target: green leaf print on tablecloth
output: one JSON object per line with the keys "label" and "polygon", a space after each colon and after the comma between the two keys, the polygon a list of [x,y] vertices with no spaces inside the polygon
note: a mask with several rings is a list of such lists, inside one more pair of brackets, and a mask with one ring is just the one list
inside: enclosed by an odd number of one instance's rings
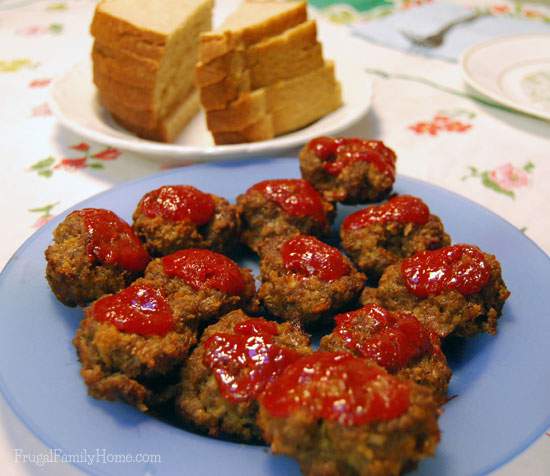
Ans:
{"label": "green leaf print on tablecloth", "polygon": [[35,68],[40,64],[36,63],[33,63],[30,59],[26,58],[19,58],[21,59],[7,60],[0,60],[0,73],[8,73],[17,72],[22,69],[27,68]]}
{"label": "green leaf print on tablecloth", "polygon": [[66,2],[57,2],[49,4],[46,8],[46,10],[51,11],[63,11],[68,9],[68,6]]}
{"label": "green leaf print on tablecloth", "polygon": [[51,203],[43,206],[29,209],[28,211],[32,213],[36,213],[40,214],[37,220],[33,223],[32,228],[39,228],[51,220],[55,216],[51,213],[53,208],[57,206],[60,202],[54,202],[56,203]]}
{"label": "green leaf print on tablecloth", "polygon": [[510,163],[501,165],[492,170],[485,170],[481,171],[473,166],[469,166],[469,174],[462,177],[463,181],[472,178],[479,178],[483,186],[496,192],[507,196],[515,200],[515,189],[523,188],[528,186],[530,179],[529,175],[535,170],[535,164],[529,161],[520,168],[516,167]]}
{"label": "green leaf print on tablecloth", "polygon": [[86,168],[98,170],[105,167],[102,162],[116,160],[122,153],[117,149],[110,147],[105,148],[95,153],[91,153],[91,147],[88,143],[81,142],[68,148],[81,153],[78,157],[63,158],[58,160],[54,157],[50,156],[37,162],[30,166],[28,170],[36,172],[40,176],[47,178],[51,177],[56,170],[74,171]]}

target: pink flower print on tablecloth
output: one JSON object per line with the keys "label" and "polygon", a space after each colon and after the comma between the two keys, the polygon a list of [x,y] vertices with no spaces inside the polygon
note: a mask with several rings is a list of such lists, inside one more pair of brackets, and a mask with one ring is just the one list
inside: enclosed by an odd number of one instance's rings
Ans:
{"label": "pink flower print on tablecloth", "polygon": [[29,82],[28,86],[33,89],[42,88],[49,86],[52,80],[51,78],[39,78],[41,79],[36,79]]}
{"label": "pink flower print on tablecloth", "polygon": [[543,10],[538,10],[532,5],[526,7],[522,6],[524,2],[515,2],[514,7],[504,4],[497,4],[484,8],[480,8],[480,13],[484,14],[488,14],[496,16],[507,16],[537,21],[550,22],[550,17]]}
{"label": "pink flower print on tablecloth", "polygon": [[90,145],[86,143],[82,142],[75,145],[69,147],[70,149],[79,151],[84,152],[88,152],[90,148]]}
{"label": "pink flower print on tablecloth", "polygon": [[496,192],[507,196],[513,199],[515,198],[515,189],[519,189],[527,187],[530,181],[530,175],[536,167],[532,162],[528,162],[521,168],[516,167],[510,163],[506,163],[497,167],[492,170],[479,171],[476,167],[470,166],[469,169],[470,173],[461,179],[466,180],[470,178],[479,178],[483,186]]}
{"label": "pink flower print on tablecloth", "polygon": [[32,25],[17,29],[15,33],[20,36],[29,37],[33,37],[40,36],[48,34],[52,34],[56,35],[62,33],[63,29],[63,25],[59,23],[52,23],[48,25]]}
{"label": "pink flower print on tablecloth", "polygon": [[511,163],[507,163],[500,166],[491,171],[489,175],[491,179],[504,189],[510,191],[516,188],[526,187],[529,182],[529,177],[527,172],[522,169],[514,167]]}
{"label": "pink flower print on tablecloth", "polygon": [[31,112],[31,116],[34,117],[47,117],[52,115],[52,112],[49,106],[46,102],[34,107]]}
{"label": "pink flower print on tablecloth", "polygon": [[76,170],[81,169],[86,167],[87,163],[87,157],[82,157],[78,158],[65,158],[58,162],[53,168],[55,169]]}
{"label": "pink flower print on tablecloth", "polygon": [[28,170],[35,172],[40,176],[48,178],[52,176],[55,171],[62,170],[72,172],[86,168],[91,169],[104,169],[103,161],[112,161],[117,159],[121,154],[120,150],[110,147],[106,147],[93,154],[89,143],[81,142],[67,148],[81,153],[76,157],[68,157],[60,159],[51,156],[37,162],[30,166]]}
{"label": "pink flower print on tablecloth", "polygon": [[408,9],[414,7],[425,5],[427,4],[431,4],[433,0],[404,0],[401,4],[400,8],[404,9]]}
{"label": "pink flower print on tablecloth", "polygon": [[497,5],[490,6],[489,9],[492,14],[497,15],[503,14],[507,14],[511,13],[511,9],[508,5],[502,4],[495,4]]}
{"label": "pink flower print on tablecloth", "polygon": [[441,111],[436,113],[430,121],[420,121],[407,127],[418,135],[428,134],[426,135],[436,136],[441,133],[446,132],[459,133],[463,133],[471,129],[473,125],[457,119],[458,117],[465,116],[471,119],[476,115],[471,112],[463,110],[454,110],[449,112]]}
{"label": "pink flower print on tablecloth", "polygon": [[112,148],[108,148],[98,153],[92,155],[93,158],[100,160],[108,161],[115,160],[119,157],[121,153],[118,149]]}

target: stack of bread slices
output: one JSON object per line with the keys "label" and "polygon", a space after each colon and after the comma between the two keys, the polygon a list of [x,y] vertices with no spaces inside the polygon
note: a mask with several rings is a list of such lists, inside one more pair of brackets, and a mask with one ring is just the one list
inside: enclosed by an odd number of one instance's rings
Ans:
{"label": "stack of bread slices", "polygon": [[101,0],[97,6],[91,27],[94,43],[92,54],[94,83],[97,87],[100,101],[120,125],[144,138],[172,143],[199,110],[201,102],[205,112],[207,125],[217,145],[265,140],[304,127],[339,107],[342,101],[340,85],[336,79],[333,62],[324,60],[322,45],[318,42],[316,23],[307,18],[307,2],[302,0],[245,0],[217,31],[211,31],[213,0]]}
{"label": "stack of bread slices", "polygon": [[102,0],[97,6],[91,28],[94,41],[92,56],[94,69],[94,82],[97,86],[101,102],[111,113],[115,120],[129,130],[142,137],[171,143],[200,108],[197,91],[194,84],[194,70],[198,57],[198,42],[200,33],[211,29],[213,0]]}
{"label": "stack of bread slices", "polygon": [[324,60],[322,46],[318,41],[316,23],[307,17],[307,3],[303,1],[246,0],[216,31],[201,34],[199,48],[199,62],[196,68],[196,79],[202,105],[206,113],[207,125],[217,145],[265,140],[304,127],[336,109],[342,104],[340,85],[335,76],[334,63]]}

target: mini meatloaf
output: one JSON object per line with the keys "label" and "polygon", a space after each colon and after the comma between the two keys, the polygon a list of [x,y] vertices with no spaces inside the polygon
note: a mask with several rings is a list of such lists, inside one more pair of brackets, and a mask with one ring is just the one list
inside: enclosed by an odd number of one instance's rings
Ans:
{"label": "mini meatloaf", "polygon": [[186,326],[178,323],[169,304],[160,291],[143,283],[136,283],[116,294],[104,296],[88,307],[73,342],[76,348],[82,366],[81,374],[88,388],[89,394],[97,399],[118,400],[131,404],[143,411],[162,403],[170,393],[170,385],[174,386],[177,381],[178,372],[196,339],[196,333]]}
{"label": "mini meatloaf", "polygon": [[321,320],[348,306],[352,305],[363,288],[366,277],[355,269],[350,260],[335,248],[324,243],[313,237],[305,235],[297,235],[293,237],[272,242],[272,246],[265,248],[261,258],[260,265],[262,284],[258,294],[268,312],[284,320],[295,320],[305,324]]}
{"label": "mini meatloaf", "polygon": [[343,476],[396,476],[415,467],[420,460],[433,455],[440,437],[437,420],[439,413],[438,405],[429,389],[389,374],[373,362],[344,353],[316,352],[289,365],[261,396],[258,423],[273,453],[286,455],[297,459],[304,475]]}
{"label": "mini meatloaf", "polygon": [[153,256],[163,256],[184,248],[205,248],[224,253],[230,252],[238,242],[240,231],[240,220],[235,206],[230,205],[228,201],[215,195],[204,193],[194,187],[185,185],[162,186],[146,194],[139,202],[133,216],[133,228]]}
{"label": "mini meatloaf", "polygon": [[319,137],[306,144],[300,154],[300,167],[303,178],[307,180],[316,188],[323,193],[326,199],[347,204],[357,204],[373,202],[381,200],[390,194],[395,180],[396,157],[395,153],[380,141],[351,138],[341,138]]}
{"label": "mini meatloaf", "polygon": [[299,179],[281,179],[260,182],[249,188],[246,193],[237,197],[237,203],[242,222],[243,229],[241,237],[242,241],[253,250],[259,252],[261,245],[271,239],[300,233],[318,236],[329,236],[335,215],[335,207],[323,198],[307,181]]}
{"label": "mini meatloaf", "polygon": [[387,268],[380,280],[378,288],[366,288],[362,295],[362,304],[377,303],[392,311],[398,310],[411,312],[425,325],[442,337],[452,334],[463,336],[471,336],[479,332],[496,334],[497,320],[500,316],[503,305],[510,294],[502,279],[500,265],[494,256],[483,252],[477,246],[467,245],[454,245],[431,251],[420,252]]}
{"label": "mini meatloaf", "polygon": [[55,230],[53,234],[54,241],[45,252],[47,262],[46,277],[53,292],[60,301],[68,306],[85,305],[106,294],[119,291],[138,278],[149,262],[149,256],[129,225],[109,210],[88,208],[72,212]]}
{"label": "mini meatloaf", "polygon": [[167,256],[153,260],[146,269],[144,280],[152,286],[163,290],[172,307],[177,318],[183,322],[194,324],[211,321],[232,310],[243,307],[251,312],[257,312],[259,307],[254,279],[250,270],[245,268],[241,269],[234,261],[223,255],[209,250],[199,249],[188,249],[179,251]]}
{"label": "mini meatloaf", "polygon": [[360,270],[364,272],[372,279],[378,279],[388,266],[419,251],[431,250],[450,245],[451,241],[440,220],[437,216],[430,214],[429,207],[420,199],[412,196],[405,195],[394,197],[384,204],[365,208],[347,216],[343,221],[340,231],[342,246]]}
{"label": "mini meatloaf", "polygon": [[446,403],[448,384],[452,374],[445,357],[441,350],[439,337],[433,332],[424,327],[412,314],[400,312],[390,312],[380,306],[371,304],[357,310],[335,316],[336,326],[332,333],[323,337],[320,343],[320,350],[336,352],[348,352],[356,356],[372,360],[392,374],[432,388],[439,403]]}
{"label": "mini meatloaf", "polygon": [[311,352],[308,337],[295,325],[291,323],[278,324],[261,318],[251,318],[238,309],[228,314],[206,329],[199,344],[195,349],[183,369],[180,392],[177,402],[177,410],[185,422],[189,422],[196,428],[213,436],[232,436],[244,441],[259,440],[261,436],[256,424],[257,407],[257,397],[264,389],[266,384],[271,381],[289,364],[305,354]]}

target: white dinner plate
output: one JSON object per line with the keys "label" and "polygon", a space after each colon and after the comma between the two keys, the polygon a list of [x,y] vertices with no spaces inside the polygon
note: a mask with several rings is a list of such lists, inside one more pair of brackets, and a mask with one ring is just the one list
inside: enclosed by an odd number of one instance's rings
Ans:
{"label": "white dinner plate", "polygon": [[320,39],[323,43],[326,58],[335,60],[337,78],[342,83],[343,99],[343,106],[309,126],[297,131],[269,140],[253,143],[217,146],[213,142],[211,136],[206,127],[204,113],[201,111],[184,130],[175,143],[167,144],[140,139],[117,124],[106,110],[99,104],[96,89],[92,80],[92,70],[91,59],[81,62],[52,84],[50,99],[50,107],[62,125],[85,138],[124,150],[146,155],[157,160],[183,162],[254,156],[266,156],[300,146],[315,137],[322,135],[334,135],[353,125],[366,115],[371,103],[372,81],[357,63],[337,53],[346,49],[346,35],[323,35],[320,28]]}
{"label": "white dinner plate", "polygon": [[550,34],[527,34],[496,39],[473,46],[464,52],[460,61],[465,81],[471,86],[497,102],[526,113],[543,119],[550,120]]}

